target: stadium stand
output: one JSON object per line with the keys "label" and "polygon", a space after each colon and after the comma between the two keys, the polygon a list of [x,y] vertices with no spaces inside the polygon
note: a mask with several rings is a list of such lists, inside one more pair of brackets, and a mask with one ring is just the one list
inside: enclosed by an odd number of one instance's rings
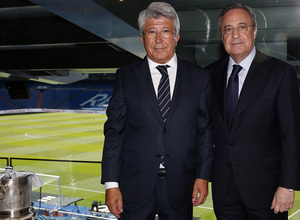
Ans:
{"label": "stadium stand", "polygon": [[17,109],[37,108],[58,109],[71,109],[75,110],[84,109],[92,109],[94,110],[106,108],[108,101],[112,94],[113,82],[104,80],[100,81],[90,80],[81,81],[74,83],[70,84],[48,85],[37,82],[31,81],[26,82],[28,86],[30,93],[30,97],[27,99],[11,99],[5,84],[4,80],[0,82],[0,98],[2,101],[0,106],[0,110]]}

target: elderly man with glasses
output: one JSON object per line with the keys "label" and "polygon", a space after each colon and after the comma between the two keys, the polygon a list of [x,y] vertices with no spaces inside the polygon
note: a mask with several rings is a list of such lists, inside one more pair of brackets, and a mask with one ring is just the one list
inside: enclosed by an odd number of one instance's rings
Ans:
{"label": "elderly man with glasses", "polygon": [[117,71],[113,94],[108,106],[107,113],[108,118],[104,126],[105,139],[102,164],[102,181],[106,187],[106,203],[110,211],[117,217],[124,220],[154,220],[157,214],[161,220],[192,220],[192,207],[204,203],[208,194],[208,182],[211,178],[213,152],[209,111],[210,103],[210,78],[208,72],[195,64],[184,60],[174,52],[179,38],[179,18],[173,7],[167,3],[161,2],[153,2],[139,15],[138,22],[141,36],[147,55],[144,59],[136,63],[121,68]]}

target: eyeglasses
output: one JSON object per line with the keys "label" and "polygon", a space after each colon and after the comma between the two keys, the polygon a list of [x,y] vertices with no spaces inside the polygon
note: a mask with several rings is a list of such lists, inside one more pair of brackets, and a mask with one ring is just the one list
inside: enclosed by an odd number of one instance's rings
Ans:
{"label": "eyeglasses", "polygon": [[238,32],[243,33],[247,32],[249,31],[249,27],[253,27],[256,25],[240,24],[236,27],[228,26],[224,27],[223,31],[222,31],[224,35],[229,35],[233,33],[233,32],[235,28]]}
{"label": "eyeglasses", "polygon": [[152,39],[156,38],[157,34],[160,34],[162,38],[166,39],[170,38],[174,33],[175,35],[175,32],[171,32],[170,30],[163,30],[163,31],[159,33],[153,30],[150,30],[145,33],[142,34],[145,35],[147,38]]}

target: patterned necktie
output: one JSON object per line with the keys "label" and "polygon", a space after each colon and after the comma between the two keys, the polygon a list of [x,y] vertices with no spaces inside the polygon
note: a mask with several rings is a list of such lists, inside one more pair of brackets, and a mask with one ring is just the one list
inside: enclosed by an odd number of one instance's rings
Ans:
{"label": "patterned necktie", "polygon": [[168,72],[167,71],[168,65],[160,65],[156,67],[162,75],[159,85],[158,90],[158,98],[157,96],[160,111],[161,113],[163,122],[165,123],[167,119],[171,103],[170,88]]}
{"label": "patterned necktie", "polygon": [[228,126],[230,126],[236,106],[237,106],[238,98],[238,86],[239,82],[238,78],[238,74],[242,68],[240,65],[233,65],[233,69],[229,79],[226,94],[226,100],[227,118],[227,122]]}

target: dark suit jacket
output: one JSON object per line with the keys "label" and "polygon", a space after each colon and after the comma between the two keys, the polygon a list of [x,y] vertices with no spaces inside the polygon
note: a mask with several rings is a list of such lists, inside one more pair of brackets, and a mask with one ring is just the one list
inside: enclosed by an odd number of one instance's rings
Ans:
{"label": "dark suit jacket", "polygon": [[119,182],[125,208],[134,207],[145,204],[153,194],[157,178],[160,160],[157,156],[164,146],[166,157],[165,163],[167,175],[166,179],[169,201],[173,207],[179,207],[191,203],[193,186],[195,178],[210,180],[212,173],[212,146],[211,127],[209,114],[210,96],[210,81],[208,72],[202,68],[178,57],[178,63],[177,76],[170,110],[167,122],[163,124],[160,113],[155,92],[146,58],[139,62],[119,69],[116,76],[113,94],[107,110],[108,119],[104,127],[105,140],[102,163],[102,183],[109,181]]}
{"label": "dark suit jacket", "polygon": [[299,102],[298,82],[294,68],[290,65],[277,59],[269,57],[257,51],[254,61],[252,63],[242,89],[230,129],[226,124],[225,102],[226,80],[227,68],[229,57],[220,60],[207,67],[211,74],[212,92],[212,118],[214,137],[215,153],[213,169],[213,196],[214,202],[219,203],[225,198],[231,169],[233,170],[234,176],[243,201],[251,208],[271,207],[271,203],[275,192],[278,186],[293,189],[299,189],[299,179],[300,171],[299,167],[300,129],[299,130],[300,122],[299,117],[300,113]]}

